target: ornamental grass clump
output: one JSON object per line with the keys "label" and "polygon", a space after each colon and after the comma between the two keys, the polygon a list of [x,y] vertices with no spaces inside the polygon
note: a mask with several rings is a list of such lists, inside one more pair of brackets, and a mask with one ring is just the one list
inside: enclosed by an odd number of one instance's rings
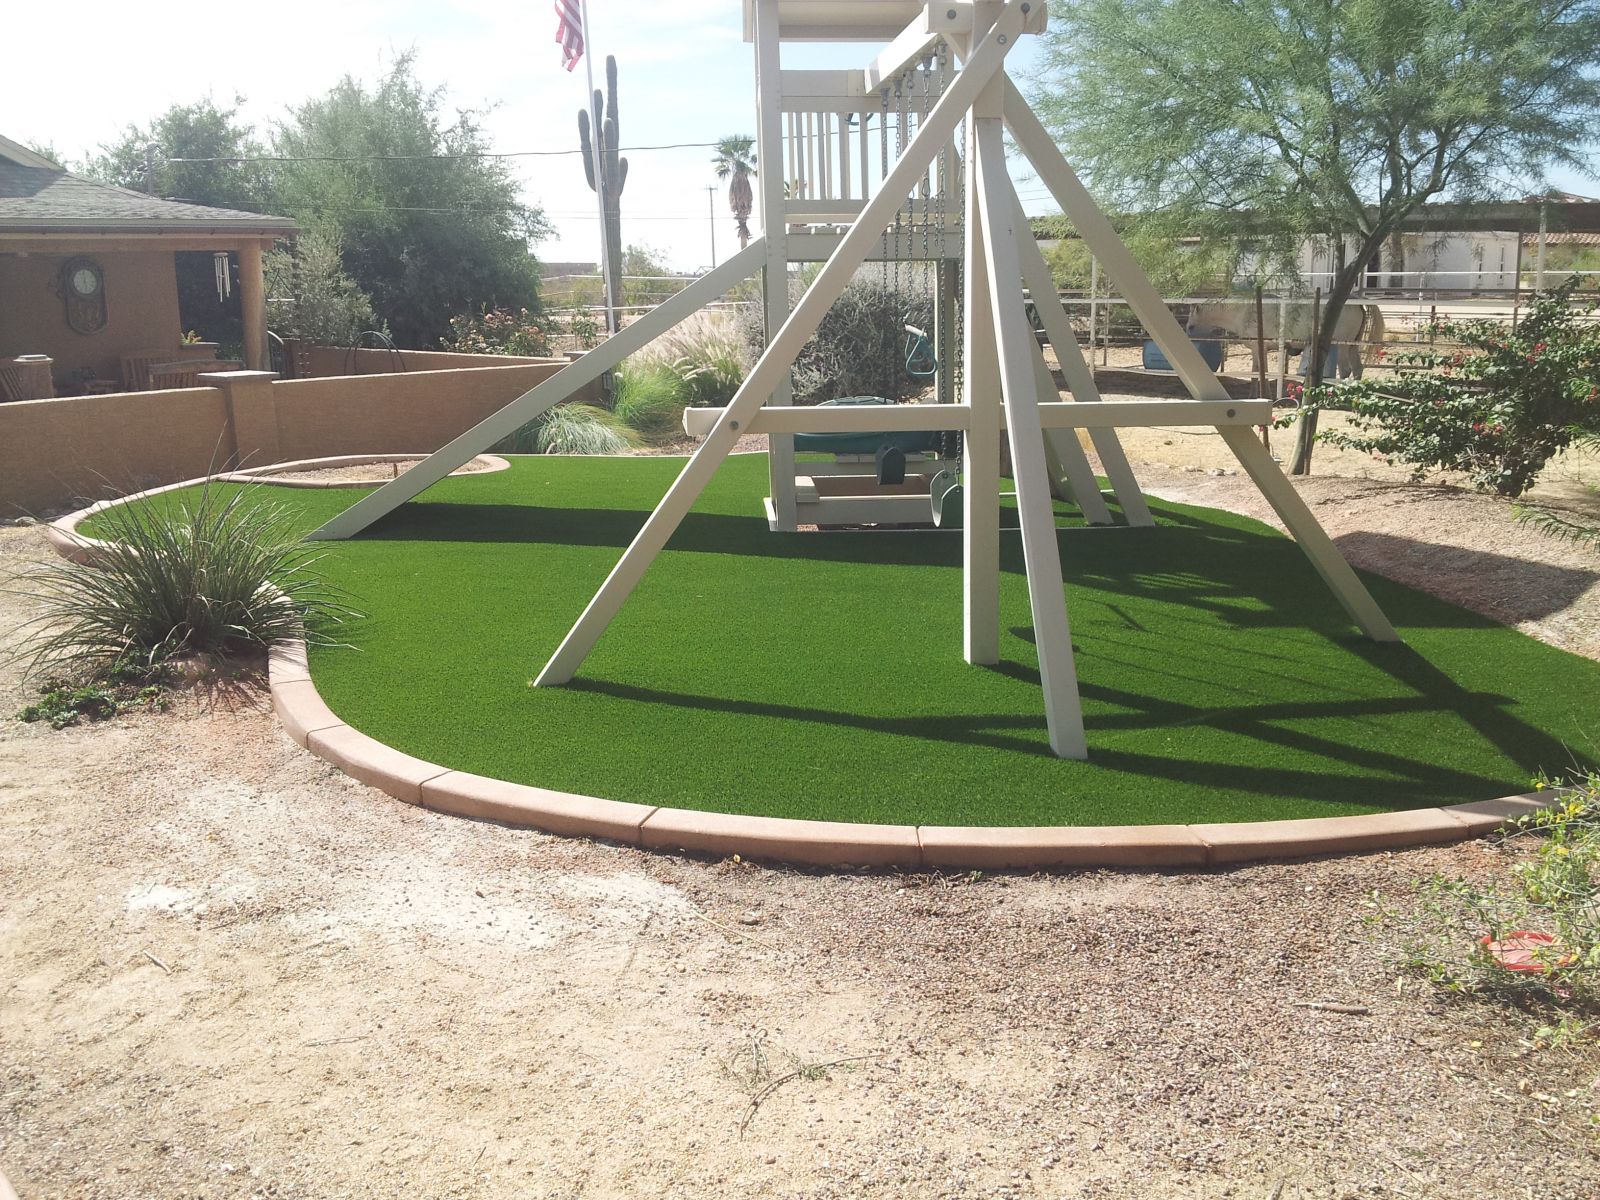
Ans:
{"label": "ornamental grass clump", "polygon": [[316,570],[322,555],[306,543],[288,507],[263,498],[257,489],[211,485],[176,493],[163,503],[114,504],[96,516],[92,563],[51,562],[21,576],[21,583],[41,606],[24,647],[31,671],[101,679],[134,671],[155,672],[172,659],[199,655],[234,655],[264,649],[281,640],[300,637],[317,644],[335,644],[329,630],[356,614]]}
{"label": "ornamental grass clump", "polygon": [[618,370],[615,375],[615,413],[620,420],[636,431],[648,442],[659,443],[672,440],[681,434],[682,412],[690,403],[688,383],[669,363],[647,362]]}
{"label": "ornamental grass clump", "polygon": [[1320,440],[1410,463],[1418,480],[1434,469],[1466,474],[1476,488],[1515,499],[1533,485],[1549,460],[1575,442],[1600,431],[1600,324],[1595,323],[1596,304],[1581,308],[1572,304],[1572,280],[1537,301],[1515,329],[1501,322],[1478,320],[1440,323],[1436,333],[1456,347],[1390,355],[1389,363],[1415,372],[1362,380],[1307,393],[1313,408],[1350,408],[1352,430],[1323,433]]}
{"label": "ornamental grass clump", "polygon": [[633,432],[610,412],[591,405],[569,402],[553,407],[489,448],[493,453],[510,454],[604,455],[623,453],[632,447],[637,440]]}

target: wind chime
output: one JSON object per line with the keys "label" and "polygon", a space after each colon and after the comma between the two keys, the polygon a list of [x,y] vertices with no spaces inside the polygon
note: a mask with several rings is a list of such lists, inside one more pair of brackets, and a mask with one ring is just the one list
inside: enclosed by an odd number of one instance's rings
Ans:
{"label": "wind chime", "polygon": [[219,305],[231,296],[231,283],[230,254],[226,251],[213,252],[214,276]]}

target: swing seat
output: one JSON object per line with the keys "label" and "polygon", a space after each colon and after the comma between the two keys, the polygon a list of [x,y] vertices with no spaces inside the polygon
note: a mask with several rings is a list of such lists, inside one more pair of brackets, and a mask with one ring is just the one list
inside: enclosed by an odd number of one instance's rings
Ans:
{"label": "swing seat", "polygon": [[931,340],[925,331],[910,324],[905,324],[903,328],[907,336],[905,354],[905,370],[909,376],[919,379],[927,379],[936,377],[938,370],[938,363]]}
{"label": "swing seat", "polygon": [[[935,445],[937,434],[933,432],[907,432],[846,434],[801,433],[793,435],[795,449],[799,451],[838,454],[876,455],[883,447],[893,447],[904,455],[929,452]],[[894,401],[878,396],[852,396],[823,401],[820,406],[892,405]]]}
{"label": "swing seat", "polygon": [[964,515],[964,486],[955,470],[945,469],[938,472],[930,482],[930,494],[932,521],[937,529],[958,529],[962,527]]}

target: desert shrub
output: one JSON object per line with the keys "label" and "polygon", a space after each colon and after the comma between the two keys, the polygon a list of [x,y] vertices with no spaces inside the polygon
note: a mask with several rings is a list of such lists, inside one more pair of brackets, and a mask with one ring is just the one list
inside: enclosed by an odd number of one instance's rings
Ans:
{"label": "desert shrub", "polygon": [[645,350],[629,359],[624,371],[662,367],[668,368],[683,381],[683,402],[688,406],[724,406],[733,398],[748,371],[744,349],[737,334],[704,324],[691,324],[658,339]]}
{"label": "desert shrub", "polygon": [[594,455],[623,453],[635,443],[634,435],[611,412],[589,405],[574,403],[557,405],[490,448],[497,453]]}
{"label": "desert shrub", "polygon": [[301,236],[292,248],[273,249],[264,258],[266,292],[276,301],[267,307],[269,326],[281,336],[333,345],[351,345],[363,331],[382,329],[371,300],[344,270],[338,237],[326,231],[313,229]]}
{"label": "desert shrub", "polygon": [[548,326],[524,308],[516,314],[500,308],[485,308],[476,313],[460,314],[449,318],[450,334],[440,339],[443,350],[459,353],[529,357],[547,357],[550,353]]}
{"label": "desert shrub", "polygon": [[75,679],[62,676],[49,676],[38,684],[38,700],[25,706],[16,716],[23,722],[46,722],[57,731],[86,722],[99,722],[132,710],[162,711],[167,707],[170,694],[168,671],[162,666],[140,668],[123,663],[114,665],[99,678]]}
{"label": "desert shrub", "polygon": [[683,409],[690,403],[690,389],[682,375],[668,363],[646,361],[618,370],[614,376],[615,415],[649,442],[672,441],[680,429]]}
{"label": "desert shrub", "polygon": [[1600,432],[1600,324],[1593,323],[1594,304],[1583,310],[1571,304],[1571,282],[1539,299],[1514,331],[1501,322],[1481,320],[1440,323],[1436,332],[1461,348],[1392,355],[1393,364],[1420,370],[1380,379],[1373,377],[1308,393],[1315,407],[1349,407],[1353,431],[1329,431],[1320,440],[1413,464],[1416,479],[1435,469],[1465,473],[1479,489],[1517,498],[1532,485],[1550,459],[1584,435]]}
{"label": "desert shrub", "polygon": [[1406,922],[1406,964],[1445,992],[1508,1000],[1524,1007],[1600,1016],[1600,776],[1591,774],[1564,793],[1557,805],[1514,822],[1498,844],[1513,860],[1503,878],[1485,883],[1435,875],[1421,883],[1421,909],[1405,917],[1384,908],[1386,920]]}
{"label": "desert shrub", "polygon": [[314,642],[330,643],[327,631],[353,613],[341,596],[321,579],[315,568],[321,554],[303,541],[302,532],[288,508],[262,498],[257,489],[207,485],[156,502],[115,505],[98,516],[95,535],[107,544],[96,549],[93,566],[56,560],[26,573],[18,582],[40,602],[41,612],[32,622],[24,653],[31,657],[31,668],[104,679],[126,670],[147,671],[178,655],[240,652],[301,635]]}
{"label": "desert shrub", "polygon": [[[886,282],[870,268],[847,286],[798,355],[793,370],[795,403],[807,405],[847,395],[877,395],[898,401],[922,389],[927,381],[912,378],[905,370],[905,324],[931,331],[932,305],[927,290],[918,285],[914,267],[910,284]],[[741,310],[741,335],[752,362],[764,346],[764,317],[759,306]],[[804,289],[796,281],[791,299],[797,302]]]}

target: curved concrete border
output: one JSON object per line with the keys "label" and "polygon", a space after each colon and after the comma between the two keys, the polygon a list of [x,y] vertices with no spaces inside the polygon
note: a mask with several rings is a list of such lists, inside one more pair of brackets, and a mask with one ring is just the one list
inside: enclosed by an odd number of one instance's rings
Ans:
{"label": "curved concrete border", "polygon": [[[280,642],[269,652],[269,681],[274,712],[293,741],[359,781],[407,803],[449,814],[564,835],[602,838],[644,848],[757,858],[817,866],[892,866],[915,869],[1088,868],[1093,867],[1194,868],[1338,853],[1357,853],[1453,842],[1488,834],[1509,821],[1555,803],[1560,791],[1537,792],[1450,806],[1355,816],[1237,823],[1085,827],[970,827],[861,824],[736,815],[636,804],[556,791],[455,771],[405,754],[352,728],[327,707],[311,678],[303,640]],[[55,522],[48,530],[57,552],[77,561],[90,561],[97,543],[74,532],[79,522],[117,500],[98,504]],[[200,481],[138,493],[142,497]],[[269,469],[305,469],[299,463]]]}
{"label": "curved concrete border", "polygon": [[[303,488],[350,488],[374,486],[371,481],[318,481],[273,479],[272,474],[419,460],[427,453],[350,455],[295,460],[186,480],[98,502],[60,517],[45,526],[46,534],[57,554],[71,561],[92,564],[96,552],[105,546],[103,542],[78,532],[78,527],[92,516],[111,507],[165,493],[198,486],[210,481],[264,484],[280,487]],[[481,454],[472,461],[484,461],[488,466],[478,471],[459,470],[451,474],[458,477],[493,474],[510,468],[509,460],[495,455]]]}

